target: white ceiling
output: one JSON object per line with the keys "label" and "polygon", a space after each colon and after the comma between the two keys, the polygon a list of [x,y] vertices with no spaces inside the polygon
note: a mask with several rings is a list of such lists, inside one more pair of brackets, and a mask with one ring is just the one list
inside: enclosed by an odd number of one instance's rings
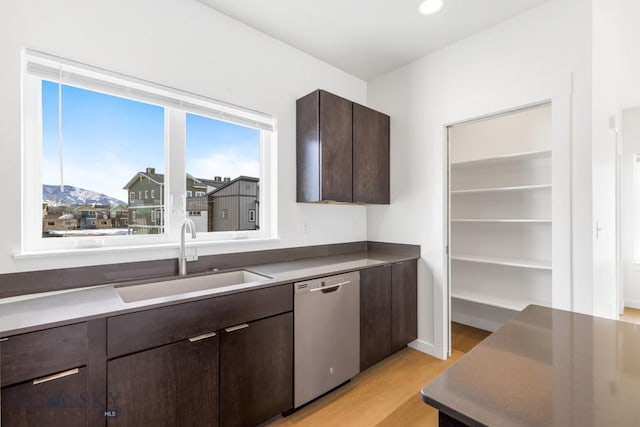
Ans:
{"label": "white ceiling", "polygon": [[438,49],[514,16],[548,0],[444,0],[445,4],[440,13],[430,16],[421,16],[416,12],[421,0],[198,0],[203,3],[233,18],[358,77],[367,80],[399,67]]}

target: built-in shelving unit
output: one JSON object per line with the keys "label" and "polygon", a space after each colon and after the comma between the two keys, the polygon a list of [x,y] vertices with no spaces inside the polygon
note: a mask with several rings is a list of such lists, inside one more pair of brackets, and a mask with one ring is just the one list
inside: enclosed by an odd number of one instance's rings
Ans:
{"label": "built-in shelving unit", "polygon": [[486,193],[493,192],[516,191],[525,191],[539,189],[551,188],[551,184],[542,184],[538,185],[519,186],[507,187],[481,188],[463,190],[459,190],[451,191],[451,194],[463,194]]}
{"label": "built-in shelving unit", "polygon": [[506,298],[494,297],[481,294],[475,294],[470,292],[459,291],[455,292],[452,292],[452,297],[459,300],[482,304],[513,311],[519,311],[523,309],[527,306],[532,303],[530,300],[519,300],[512,298]]}
{"label": "built-in shelving unit", "polygon": [[485,165],[486,166],[502,163],[507,163],[517,161],[522,161],[531,160],[548,157],[551,155],[551,150],[545,150],[541,150],[522,152],[500,155],[472,160],[455,162],[451,162],[450,164],[452,168],[459,168],[471,166]]}
{"label": "built-in shelving unit", "polygon": [[514,113],[512,118],[506,115],[452,127],[449,132],[449,182],[450,274],[452,305],[452,320],[494,331],[510,312],[521,310],[530,304],[551,305],[552,291],[551,233],[552,229],[551,194],[552,196],[550,108],[546,106]]}
{"label": "built-in shelving unit", "polygon": [[539,261],[535,260],[521,259],[502,257],[482,256],[463,254],[458,255],[451,255],[451,260],[480,263],[526,268],[531,268],[545,270],[551,270],[551,261]]}
{"label": "built-in shelving unit", "polygon": [[552,219],[524,219],[502,218],[503,219],[495,218],[487,218],[483,219],[477,218],[461,218],[457,219],[451,219],[451,222],[466,222],[499,223],[551,223]]}

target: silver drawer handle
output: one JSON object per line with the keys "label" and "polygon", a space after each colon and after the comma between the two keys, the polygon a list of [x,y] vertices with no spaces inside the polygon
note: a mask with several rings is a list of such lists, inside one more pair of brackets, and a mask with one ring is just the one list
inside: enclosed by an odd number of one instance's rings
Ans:
{"label": "silver drawer handle", "polygon": [[72,375],[79,373],[79,368],[75,368],[73,369],[61,372],[48,376],[33,380],[33,385],[37,385],[43,383],[55,380]]}
{"label": "silver drawer handle", "polygon": [[8,338],[0,338],[0,342],[4,342],[8,341]]}
{"label": "silver drawer handle", "polygon": [[232,332],[243,329],[248,328],[249,326],[248,324],[244,323],[245,324],[241,324],[227,328],[225,328],[225,331],[228,332]]}
{"label": "silver drawer handle", "polygon": [[320,287],[309,290],[312,292],[320,291],[328,289],[331,289],[339,287],[343,285],[349,284],[352,282],[349,280],[347,281],[341,282],[330,286]]}
{"label": "silver drawer handle", "polygon": [[199,341],[212,337],[216,336],[216,333],[214,332],[210,332],[212,333],[208,333],[192,337],[188,339],[191,343]]}

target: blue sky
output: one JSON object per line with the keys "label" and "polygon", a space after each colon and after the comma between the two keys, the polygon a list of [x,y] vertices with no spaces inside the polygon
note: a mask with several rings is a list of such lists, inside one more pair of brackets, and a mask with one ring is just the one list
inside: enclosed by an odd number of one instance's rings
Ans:
{"label": "blue sky", "polygon": [[[100,192],[127,201],[126,192],[122,188],[136,173],[155,166],[157,173],[164,173],[164,111],[161,107],[64,85],[62,89],[64,184]],[[259,152],[259,131],[187,113],[187,172],[197,177],[208,178],[219,176],[234,178],[240,174],[258,176]],[[43,125],[43,184],[60,185],[58,143],[58,83],[43,81],[42,91]]]}

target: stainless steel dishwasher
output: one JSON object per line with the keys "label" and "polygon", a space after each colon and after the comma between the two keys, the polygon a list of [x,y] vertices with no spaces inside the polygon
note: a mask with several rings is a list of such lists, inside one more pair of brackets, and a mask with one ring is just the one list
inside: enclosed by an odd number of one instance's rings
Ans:
{"label": "stainless steel dishwasher", "polygon": [[347,381],[359,373],[360,343],[360,284],[359,271],[295,283],[294,310],[294,408],[299,407],[328,391]]}

